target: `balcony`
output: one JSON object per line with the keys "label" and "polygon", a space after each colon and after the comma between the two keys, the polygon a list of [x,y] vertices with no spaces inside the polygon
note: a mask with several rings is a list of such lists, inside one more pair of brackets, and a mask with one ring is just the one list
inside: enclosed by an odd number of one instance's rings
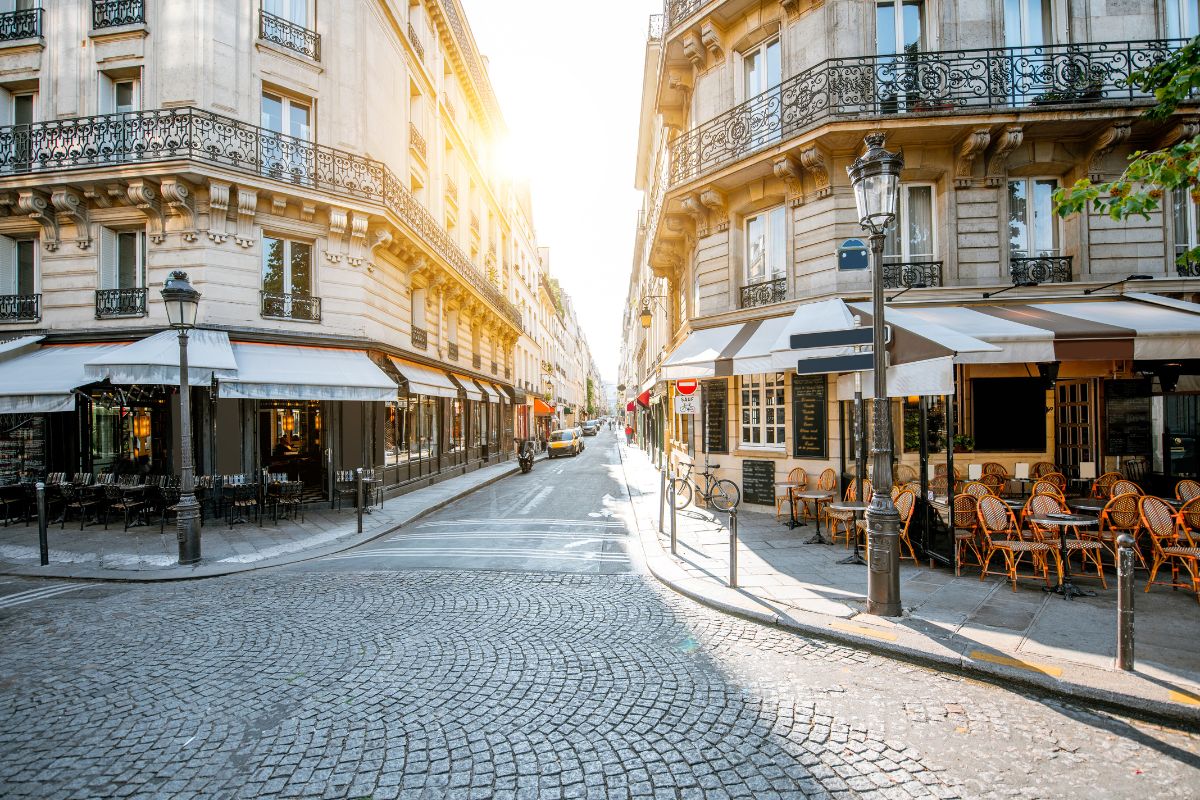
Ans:
{"label": "balcony", "polygon": [[300,321],[317,322],[321,321],[321,298],[298,294],[286,294],[261,291],[261,316],[265,318],[288,319]]}
{"label": "balcony", "polygon": [[1010,257],[1010,273],[1014,284],[1023,283],[1058,283],[1069,282],[1073,281],[1072,268],[1072,256],[1057,256],[1043,255],[1035,257]]}
{"label": "balcony", "polygon": [[826,60],[687,132],[671,143],[670,184],[686,182],[794,137],[822,122],[929,113],[973,113],[1096,103],[1150,103],[1154,98],[1139,91],[1130,80],[1131,73],[1161,63],[1186,40],[1155,40],[1124,43],[1082,43],[1066,45],[911,53],[898,56],[868,56]]}
{"label": "balcony", "polygon": [[409,128],[410,136],[410,148],[424,161],[427,157],[427,144],[425,139],[416,126],[416,125],[410,122]]}
{"label": "balcony", "polygon": [[426,350],[428,347],[428,330],[418,327],[413,327],[411,331],[411,342],[414,347],[421,350]]}
{"label": "balcony", "polygon": [[92,0],[92,29],[100,29],[145,23],[145,0]]}
{"label": "balcony", "polygon": [[284,47],[316,61],[321,61],[321,36],[315,32],[283,18],[260,10],[259,37],[263,40]]}
{"label": "balcony", "polygon": [[32,294],[28,295],[0,295],[0,323],[11,322],[31,321],[35,322],[40,320],[40,294]]}
{"label": "balcony", "polygon": [[407,29],[408,38],[410,43],[420,60],[424,61],[425,55],[425,50],[423,45],[419,38],[413,25],[409,22]]}
{"label": "balcony", "polygon": [[0,41],[13,41],[27,38],[40,37],[42,33],[42,18],[43,10],[39,8],[28,9],[10,12],[0,13]]}
{"label": "balcony", "polygon": [[458,187],[454,180],[447,174],[445,177],[445,188],[447,198],[457,205],[458,193]]}
{"label": "balcony", "polygon": [[474,353],[472,356],[472,367],[475,369],[481,369],[482,363],[482,359],[480,354]]}
{"label": "balcony", "polygon": [[942,287],[942,268],[943,262],[938,261],[924,262],[884,263],[883,268],[883,289],[903,289],[933,287]]}
{"label": "balcony", "polygon": [[787,299],[787,280],[785,276],[767,281],[740,287],[740,308],[748,308],[782,302]]}
{"label": "balcony", "polygon": [[490,367],[491,365],[491,374],[498,375],[499,369],[498,371],[498,366],[497,362],[492,361]]}
{"label": "balcony", "polygon": [[24,125],[0,127],[0,175],[59,172],[184,160],[285,183],[303,185],[361,201],[380,203],[419,236],[443,259],[452,271],[519,329],[521,317],[515,306],[487,281],[445,230],[388,166],[380,161],[284,135],[225,116],[189,107],[61,119]]}
{"label": "balcony", "polygon": [[678,24],[691,15],[709,0],[667,0],[665,11],[669,27],[673,27]]}
{"label": "balcony", "polygon": [[449,360],[454,361],[458,360],[459,356],[459,345],[455,342],[448,343],[448,351],[447,356]]}
{"label": "balcony", "polygon": [[95,319],[103,319],[141,317],[146,315],[147,303],[147,288],[122,288],[118,289],[96,290],[95,295]]}
{"label": "balcony", "polygon": [[504,369],[504,376],[505,380],[511,380],[511,368],[506,366]]}

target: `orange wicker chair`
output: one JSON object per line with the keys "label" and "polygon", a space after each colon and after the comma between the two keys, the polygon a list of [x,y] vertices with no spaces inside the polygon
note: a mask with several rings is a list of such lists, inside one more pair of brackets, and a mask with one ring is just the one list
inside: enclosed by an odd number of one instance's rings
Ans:
{"label": "orange wicker chair", "polygon": [[[1123,533],[1128,533],[1136,538],[1137,533],[1141,526],[1141,519],[1139,507],[1139,495],[1132,493],[1127,493],[1112,496],[1100,514],[1098,531],[1081,531],[1081,535],[1093,537],[1104,544],[1110,555],[1115,566],[1117,562],[1117,551],[1116,538]],[[1134,550],[1138,560],[1145,567],[1145,561],[1139,549],[1135,546]]]}
{"label": "orange wicker chair", "polygon": [[1035,573],[1040,571],[1048,587],[1050,583],[1048,563],[1053,551],[1046,543],[1022,540],[1021,531],[1011,510],[1000,498],[989,496],[978,500],[977,515],[982,533],[981,540],[983,544],[983,563],[981,573],[981,581],[990,573],[989,568],[990,562],[997,552],[1001,553],[1005,561],[1005,573],[1015,593],[1019,567],[1023,558],[1028,555]]}
{"label": "orange wicker chair", "polygon": [[[838,483],[837,472],[832,468],[827,468],[820,473],[817,482],[817,490],[825,492],[830,492],[836,494]],[[833,497],[822,500],[820,499],[814,501],[814,510],[818,520],[824,517],[826,511],[825,507],[832,501]],[[805,512],[806,518],[808,510],[807,506],[810,501],[805,500]]]}
{"label": "orange wicker chair", "polygon": [[1200,497],[1200,482],[1188,479],[1185,479],[1178,482],[1175,488],[1175,498],[1181,502],[1185,503]]}
{"label": "orange wicker chair", "polygon": [[[968,493],[955,495],[952,508],[952,523],[955,540],[955,575],[961,575],[962,566],[983,566],[983,559],[979,534],[979,522],[977,514],[978,498]],[[969,563],[968,558],[974,558]]]}
{"label": "orange wicker chair", "polygon": [[917,481],[913,481],[903,485],[901,489],[912,491],[916,496],[920,496],[921,492],[921,484]]}
{"label": "orange wicker chair", "polygon": [[[1062,566],[1059,552],[1061,544],[1059,526],[1044,526],[1034,522],[1032,518],[1057,513],[1066,513],[1068,510],[1060,498],[1049,494],[1032,496],[1025,509],[1025,517],[1030,531],[1036,540],[1043,542],[1052,547],[1059,571],[1059,579],[1062,580]],[[1103,587],[1108,588],[1104,577],[1101,555],[1104,549],[1103,543],[1092,539],[1083,539],[1072,537],[1065,540],[1066,557],[1068,561],[1073,553],[1080,552],[1085,562],[1091,562]]]}
{"label": "orange wicker chair", "polygon": [[1099,499],[1109,499],[1112,494],[1112,486],[1116,481],[1125,479],[1121,472],[1109,472],[1101,475],[1093,482],[1092,491],[1092,496]]}
{"label": "orange wicker chair", "polygon": [[1111,487],[1110,492],[1110,496],[1115,496],[1130,493],[1140,496],[1144,495],[1144,492],[1139,485],[1132,481],[1122,479],[1114,482]]}
{"label": "orange wicker chair", "polygon": [[1062,491],[1058,484],[1052,481],[1039,479],[1035,482],[1031,491],[1031,496],[1042,494],[1050,494],[1062,498]]}
{"label": "orange wicker chair", "polygon": [[1058,486],[1060,494],[1064,494],[1068,483],[1066,476],[1059,472],[1051,472],[1041,476],[1041,480],[1053,482]]}
{"label": "orange wicker chair", "polygon": [[[916,564],[917,560],[909,535],[909,530],[915,506],[915,494],[905,489],[897,495],[894,501],[895,506],[900,515],[900,548],[899,559],[909,558]],[[909,555],[903,555],[906,548]]]}
{"label": "orange wicker chair", "polygon": [[1179,523],[1183,532],[1194,540],[1200,535],[1200,497],[1195,497],[1183,504],[1178,516]]}
{"label": "orange wicker chair", "polygon": [[981,481],[973,481],[965,484],[962,489],[962,493],[972,495],[977,499],[989,494],[995,494],[990,487]]}
{"label": "orange wicker chair", "polygon": [[1006,468],[1001,464],[997,462],[985,462],[982,466],[983,475],[997,475],[1003,480],[1007,480],[1009,474]]}
{"label": "orange wicker chair", "polygon": [[1006,482],[1005,477],[997,473],[991,473],[985,472],[978,482],[982,483],[988,487],[992,493],[998,496],[1003,492]]}
{"label": "orange wicker chair", "polygon": [[918,476],[917,470],[909,464],[898,464],[895,468],[893,476],[894,483],[898,485],[903,485],[917,480]]}
{"label": "orange wicker chair", "polygon": [[[855,530],[856,514],[851,511],[838,511],[831,508],[826,510],[827,528],[832,543],[836,544],[840,530],[848,548],[852,537],[856,535]],[[856,489],[856,481],[849,481],[844,494],[845,501],[849,502],[857,500]],[[863,490],[865,498],[869,498],[873,490],[870,481],[863,479]]]}
{"label": "orange wicker chair", "polygon": [[1058,471],[1054,463],[1043,461],[1033,463],[1030,473],[1030,476],[1035,479],[1039,479],[1049,474]]}
{"label": "orange wicker chair", "polygon": [[777,519],[781,517],[781,512],[782,506],[790,501],[790,493],[794,490],[801,490],[807,488],[808,478],[806,471],[802,468],[798,467],[791,470],[788,475],[787,483],[791,484],[791,488],[787,489],[782,496],[777,494],[775,498],[776,514]]}
{"label": "orange wicker chair", "polygon": [[[1138,500],[1143,528],[1148,532],[1153,548],[1153,558],[1146,587],[1147,593],[1155,583],[1158,571],[1164,566],[1170,566],[1171,578],[1164,584],[1176,588],[1190,588],[1200,603],[1200,549],[1179,520],[1171,506],[1165,501],[1155,497],[1143,497]],[[1180,569],[1188,575],[1188,582],[1180,582]]]}

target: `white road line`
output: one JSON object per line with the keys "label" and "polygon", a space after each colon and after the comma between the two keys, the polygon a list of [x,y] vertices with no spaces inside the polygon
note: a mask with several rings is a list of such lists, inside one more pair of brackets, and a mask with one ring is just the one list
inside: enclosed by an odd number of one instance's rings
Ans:
{"label": "white road line", "polygon": [[629,561],[628,556],[612,554],[561,554],[532,551],[497,550],[482,550],[411,549],[399,550],[373,551],[348,555],[330,557],[325,560],[347,560],[369,558],[449,556],[456,557],[504,558],[561,561],[598,562],[616,563]]}
{"label": "white road line", "polygon": [[466,524],[486,524],[529,525],[533,524],[590,526],[595,527],[625,527],[623,523],[616,521],[579,520],[567,519],[521,518],[507,518],[485,519],[463,518],[465,519],[446,520],[422,522],[416,527],[441,527],[458,526]]}
{"label": "white road line", "polygon": [[478,531],[476,532],[444,532],[424,534],[398,534],[388,540],[393,542],[462,539],[496,539],[527,538],[565,541],[570,542],[609,541],[621,541],[629,537],[624,534],[593,532],[582,532],[573,534],[550,531],[514,531],[492,532]]}
{"label": "white road line", "polygon": [[84,588],[84,585],[69,584],[47,587],[40,587],[0,598],[0,608],[8,608],[34,601],[44,599],[68,592]]}

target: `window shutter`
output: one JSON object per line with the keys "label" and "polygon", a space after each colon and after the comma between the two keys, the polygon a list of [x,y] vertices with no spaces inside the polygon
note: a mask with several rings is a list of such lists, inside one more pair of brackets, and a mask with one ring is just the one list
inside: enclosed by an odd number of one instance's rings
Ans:
{"label": "window shutter", "polygon": [[101,290],[118,288],[118,268],[117,235],[115,231],[106,227],[100,227],[100,263],[99,286]]}
{"label": "window shutter", "polygon": [[98,109],[100,114],[109,114],[114,113],[115,109],[114,104],[114,87],[112,79],[107,75],[102,72],[98,74],[98,84],[97,88],[98,96]]}
{"label": "window shutter", "polygon": [[15,241],[8,236],[0,236],[0,295],[13,295],[17,293],[16,248]]}

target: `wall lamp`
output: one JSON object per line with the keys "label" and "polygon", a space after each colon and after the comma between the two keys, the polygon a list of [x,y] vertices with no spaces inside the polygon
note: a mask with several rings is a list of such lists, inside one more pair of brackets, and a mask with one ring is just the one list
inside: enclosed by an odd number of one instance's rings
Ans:
{"label": "wall lamp", "polygon": [[1024,288],[1035,287],[1039,285],[1039,282],[1035,281],[1027,281],[1017,283],[994,292],[986,292],[982,294],[982,297],[986,299],[1016,288]]}
{"label": "wall lamp", "polygon": [[888,302],[892,302],[905,293],[914,289],[924,289],[929,287],[923,282],[917,282],[906,287],[901,291],[886,300]]}
{"label": "wall lamp", "polygon": [[[641,308],[639,315],[639,320],[642,327],[646,330],[652,326],[653,316],[651,305],[651,300],[661,301],[666,299],[666,295],[648,295],[642,297]],[[665,312],[665,308],[660,301],[658,304]]]}
{"label": "wall lamp", "polygon": [[1134,274],[1122,279],[1096,288],[1084,290],[1083,294],[1088,295],[1107,288],[1130,281],[1136,281],[1153,280],[1153,276],[1142,274]]}

